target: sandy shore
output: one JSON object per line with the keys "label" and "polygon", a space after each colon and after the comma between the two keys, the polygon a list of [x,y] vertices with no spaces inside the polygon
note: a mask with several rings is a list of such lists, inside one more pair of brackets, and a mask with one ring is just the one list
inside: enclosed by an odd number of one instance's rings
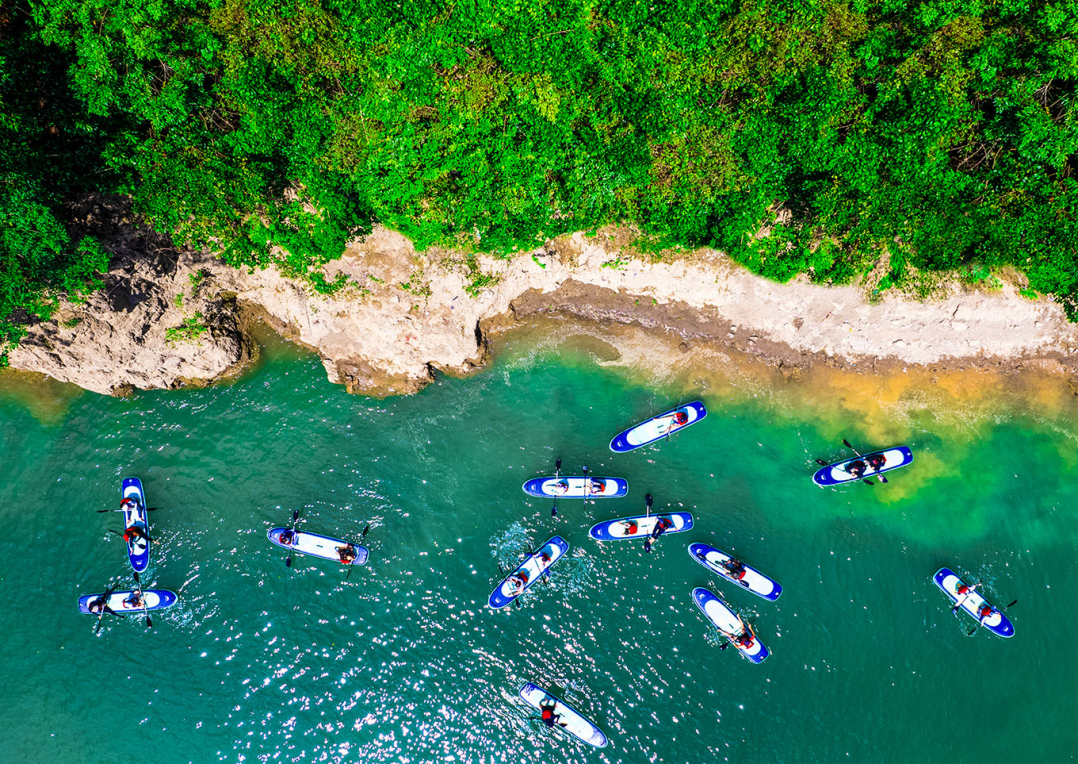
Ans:
{"label": "sandy shore", "polygon": [[[890,295],[871,302],[860,287],[818,287],[801,278],[782,285],[752,275],[717,250],[699,250],[655,263],[628,253],[624,231],[565,237],[507,261],[483,255],[470,264],[464,253],[442,250],[417,251],[405,237],[383,228],[355,243],[326,269],[328,274],[345,273],[351,286],[336,296],[324,297],[272,270],[252,272],[230,269],[208,254],[143,246],[148,234],[122,229],[109,245],[116,255],[104,289],[82,305],[65,305],[54,320],[36,325],[11,356],[11,367],[40,373],[101,393],[207,383],[234,374],[250,359],[251,346],[244,326],[257,315],[288,337],[318,351],[330,378],[357,392],[380,395],[413,392],[429,382],[436,370],[460,376],[486,364],[491,334],[501,334],[536,316],[567,315],[592,322],[597,327],[639,327],[677,339],[681,353],[699,343],[744,354],[789,376],[819,365],[876,373],[907,369],[1038,369],[1078,381],[1078,330],[1049,299],[1028,300],[1010,283],[988,293],[953,285],[935,300],[921,301]],[[184,334],[184,324],[204,328]]]}

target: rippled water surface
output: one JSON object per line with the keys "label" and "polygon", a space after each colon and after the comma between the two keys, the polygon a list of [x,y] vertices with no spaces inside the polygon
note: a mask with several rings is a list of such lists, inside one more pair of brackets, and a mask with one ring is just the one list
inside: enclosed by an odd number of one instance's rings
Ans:
{"label": "rippled water surface", "polygon": [[[1078,659],[1070,648],[1078,623],[1074,530],[1078,503],[1075,410],[947,417],[914,399],[894,423],[881,408],[863,420],[846,404],[824,417],[765,396],[702,393],[713,415],[669,441],[628,455],[613,455],[606,444],[625,425],[678,402],[687,385],[647,386],[622,370],[605,367],[573,344],[511,349],[491,371],[467,380],[443,380],[415,396],[379,401],[355,397],[328,383],[318,359],[280,348],[236,385],[203,390],[144,393],[127,400],[54,392],[28,406],[24,392],[0,396],[3,638],[0,642],[0,760],[14,762],[256,761],[485,762],[923,761],[1072,760],[1077,740],[1073,705]],[[120,478],[141,476],[152,507],[153,560],[143,582],[179,592],[181,602],[146,629],[140,618],[107,619],[99,635],[75,606],[77,596],[130,580],[116,515],[95,512],[118,506]],[[840,457],[842,436],[862,444],[881,428],[915,448],[915,463],[885,484],[821,491],[808,481],[817,457]],[[288,522],[298,507],[303,529],[356,539],[369,523],[370,563],[345,576],[339,564],[299,556],[289,569],[265,531]],[[929,576],[944,564],[984,582],[990,598],[1011,608],[1018,635],[1003,641],[954,616]],[[697,521],[692,532],[664,537],[648,555],[638,542],[596,543],[586,536],[591,523],[641,510],[648,491],[657,505],[690,509]],[[629,479],[629,497],[602,502],[562,501],[554,518],[548,502],[526,498],[519,484],[551,468],[557,456],[569,467]],[[535,586],[517,607],[494,613],[485,603],[502,567],[557,532],[573,546],[545,586]],[[758,667],[725,650],[690,600],[694,586],[708,586],[751,620],[774,655]],[[596,752],[542,727],[516,697],[524,681],[534,681],[570,701],[608,733],[611,745]],[[772,604],[724,585],[688,557],[687,544],[698,539],[735,552],[784,584],[782,599]]]}

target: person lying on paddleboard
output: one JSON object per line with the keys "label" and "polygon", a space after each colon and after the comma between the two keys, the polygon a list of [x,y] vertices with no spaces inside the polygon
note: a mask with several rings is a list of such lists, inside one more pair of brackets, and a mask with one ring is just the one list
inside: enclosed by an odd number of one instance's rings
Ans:
{"label": "person lying on paddleboard", "polygon": [[356,558],[357,554],[356,550],[353,544],[350,543],[343,547],[336,547],[336,550],[339,555],[340,561],[343,564],[352,564]]}
{"label": "person lying on paddleboard", "polygon": [[660,517],[657,522],[655,527],[651,533],[649,538],[645,540],[644,549],[645,552],[650,552],[653,540],[657,541],[661,535],[674,526],[673,521],[665,517]]}
{"label": "person lying on paddleboard", "polygon": [[560,480],[554,484],[552,488],[553,492],[559,495],[563,495],[569,491],[569,484],[567,480]]}
{"label": "person lying on paddleboard", "polygon": [[556,701],[548,700],[540,705],[542,722],[548,727],[553,728],[557,722],[563,726],[567,726],[567,723],[561,721],[561,715],[553,713],[556,706]]}

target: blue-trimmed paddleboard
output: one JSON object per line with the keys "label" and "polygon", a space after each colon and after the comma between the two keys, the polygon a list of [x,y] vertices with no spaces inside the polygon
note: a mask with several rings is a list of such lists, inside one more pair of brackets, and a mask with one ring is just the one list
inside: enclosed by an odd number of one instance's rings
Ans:
{"label": "blue-trimmed paddleboard", "polygon": [[[500,583],[490,596],[488,603],[491,608],[498,609],[508,605],[539,580],[549,569],[556,562],[569,550],[569,543],[559,536],[554,536],[525,560]],[[522,572],[526,580],[522,588],[518,591],[510,584],[510,579],[521,574]],[[544,562],[541,557],[544,553],[549,556],[549,560]]]}
{"label": "blue-trimmed paddleboard", "polygon": [[[144,589],[143,594],[145,601],[145,609],[141,606],[135,607],[125,601],[135,594],[135,590],[114,591],[108,598],[106,603],[110,609],[119,614],[130,612],[137,613],[165,609],[176,603],[178,596],[170,590]],[[78,601],[79,612],[86,614],[98,614],[92,612],[89,607],[91,602],[102,597],[102,594],[93,594],[80,597]]]}
{"label": "blue-trimmed paddleboard", "polygon": [[699,563],[728,581],[757,595],[767,600],[774,601],[781,595],[782,587],[774,580],[745,563],[740,562],[745,574],[740,578],[736,578],[726,569],[725,564],[734,559],[733,556],[705,543],[693,543],[688,546],[689,554]]}
{"label": "blue-trimmed paddleboard", "polygon": [[555,727],[559,727],[580,741],[599,748],[605,747],[608,742],[606,735],[592,722],[559,698],[534,684],[529,682],[520,689],[520,696],[530,706],[541,711],[543,705],[555,704],[552,709],[555,716]]}
{"label": "blue-trimmed paddleboard", "polygon": [[[300,553],[334,561],[341,565],[339,548],[347,546],[350,542],[305,531],[301,531],[278,527],[270,529],[267,533],[269,539],[275,544],[283,548],[292,550]],[[357,554],[351,565],[363,565],[368,561],[369,552],[366,548],[357,544],[352,544]],[[293,535],[291,544],[282,543],[281,535],[289,530]]]}
{"label": "blue-trimmed paddleboard", "polygon": [[[631,451],[659,440],[698,422],[706,417],[708,411],[701,402],[695,401],[670,410],[638,424],[620,433],[612,439],[610,446],[611,450],[618,453]],[[673,414],[683,410],[688,416],[688,421],[681,425],[673,425]]]}
{"label": "blue-trimmed paddleboard", "polygon": [[[813,475],[813,482],[822,487],[832,486],[856,481],[906,466],[912,462],[913,458],[911,450],[906,445],[868,453],[861,456],[837,462],[821,468]],[[877,470],[868,467],[866,459],[877,454],[884,455],[886,460],[883,466]],[[864,474],[858,477],[847,471],[848,466],[860,461],[867,465]]]}
{"label": "blue-trimmed paddleboard", "polygon": [[[721,598],[705,588],[695,588],[692,593],[694,601],[705,616],[743,656],[753,663],[759,664],[768,657],[770,653],[760,640],[749,632],[746,624]],[[745,633],[752,637],[750,645],[745,646],[739,644],[737,638]]]}
{"label": "blue-trimmed paddleboard", "polygon": [[135,572],[144,572],[148,566],[150,551],[148,513],[144,490],[140,479],[136,477],[123,478],[121,489],[122,499],[130,499],[134,502],[134,506],[127,502],[122,503],[125,530],[131,527],[139,527],[147,538],[137,538],[127,543],[127,549],[130,565]]}
{"label": "blue-trimmed paddleboard", "polygon": [[593,526],[589,531],[589,535],[596,540],[612,540],[649,537],[653,533],[660,518],[667,518],[673,522],[673,526],[663,532],[667,534],[690,530],[693,526],[693,519],[691,514],[687,512],[660,512],[648,515],[640,515],[601,522]]}
{"label": "blue-trimmed paddleboard", "polygon": [[557,499],[612,498],[624,497],[628,490],[627,480],[619,478],[609,478],[585,476],[536,477],[522,485],[524,492],[532,496]]}
{"label": "blue-trimmed paddleboard", "polygon": [[955,603],[961,603],[960,608],[981,622],[979,611],[982,605],[987,604],[993,611],[985,618],[981,624],[984,628],[1002,637],[1011,637],[1015,634],[1013,625],[1003,613],[989,603],[979,594],[975,590],[960,596],[957,591],[959,584],[969,585],[947,567],[939,569],[933,577],[934,583]]}

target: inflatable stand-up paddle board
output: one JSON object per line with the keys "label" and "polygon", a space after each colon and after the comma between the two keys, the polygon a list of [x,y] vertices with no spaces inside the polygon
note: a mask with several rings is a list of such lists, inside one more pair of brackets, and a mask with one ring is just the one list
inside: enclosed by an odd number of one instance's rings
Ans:
{"label": "inflatable stand-up paddle board", "polygon": [[731,610],[721,598],[704,588],[697,588],[692,591],[694,601],[708,619],[744,657],[754,663],[759,664],[769,656],[769,651],[758,638],[753,635],[749,645],[740,645],[736,638],[748,632],[748,628],[742,619]]}
{"label": "inflatable stand-up paddle board", "polygon": [[[114,591],[108,598],[106,603],[109,608],[117,613],[151,611],[165,609],[175,604],[178,598],[176,594],[169,590],[146,589],[142,591],[145,602],[145,609],[141,606],[133,606],[126,601],[135,594],[135,590]],[[86,614],[98,614],[92,612],[89,607],[90,603],[101,598],[102,594],[93,594],[80,597],[78,601],[79,612]]]}
{"label": "inflatable stand-up paddle board", "polygon": [[[523,593],[540,579],[544,573],[568,551],[569,545],[561,536],[554,536],[535,552],[531,554],[511,573],[507,576],[491,594],[488,603],[491,608],[498,609],[509,604]],[[516,589],[509,579],[520,576],[525,579],[523,587]],[[544,556],[550,559],[544,560]]]}
{"label": "inflatable stand-up paddle board", "polygon": [[[837,462],[821,468],[813,475],[813,481],[816,485],[824,487],[859,481],[863,478],[868,478],[903,467],[911,463],[913,459],[911,450],[905,446],[899,446],[894,448],[868,453],[861,456]],[[885,463],[880,469],[876,470],[867,465],[867,459],[878,454],[885,456]],[[865,472],[859,477],[847,471],[850,465],[858,461],[866,463]]]}
{"label": "inflatable stand-up paddle board", "polygon": [[[708,413],[702,402],[696,401],[677,407],[638,424],[616,435],[610,443],[611,450],[618,453],[630,451],[652,443],[702,420]],[[674,423],[675,412],[685,412],[689,420],[680,426]]]}
{"label": "inflatable stand-up paddle board", "polygon": [[667,534],[690,530],[693,526],[693,519],[691,514],[687,512],[661,512],[648,515],[641,515],[600,522],[593,526],[589,531],[589,535],[595,540],[613,540],[650,537],[661,518],[665,518],[673,523],[673,527],[669,527],[663,532]]}
{"label": "inflatable stand-up paddle board", "polygon": [[138,527],[146,537],[138,537],[126,543],[130,565],[135,572],[144,572],[148,566],[150,551],[148,513],[144,490],[140,479],[136,477],[123,478],[121,489],[122,498],[132,500],[122,504],[124,523],[124,528]]}
{"label": "inflatable stand-up paddle board", "polygon": [[609,498],[624,497],[627,493],[628,485],[626,480],[619,478],[609,478],[585,476],[537,477],[524,483],[523,488],[524,492],[532,496],[558,499]]}
{"label": "inflatable stand-up paddle board", "polygon": [[[935,583],[954,603],[960,603],[960,608],[975,618],[986,629],[1002,637],[1011,637],[1015,634],[1013,625],[1005,615],[974,590],[961,595],[957,591],[960,585],[970,586],[948,568],[942,568],[932,577]],[[993,608],[992,612],[982,621],[979,612],[984,603]]]}
{"label": "inflatable stand-up paddle board", "polygon": [[[267,534],[270,540],[279,546],[300,553],[334,561],[341,564],[339,549],[348,546],[350,542],[305,531],[292,530],[285,528],[271,528]],[[368,561],[369,551],[363,546],[352,544],[357,554],[351,565],[363,565]],[[291,543],[286,543],[282,540],[282,536],[287,533],[291,534]]]}
{"label": "inflatable stand-up paddle board", "polygon": [[553,703],[553,712],[555,716],[555,727],[562,729],[582,742],[600,748],[605,747],[608,742],[606,735],[592,722],[583,716],[574,708],[552,694],[529,682],[520,689],[520,697],[530,706],[541,712],[543,706],[549,706]]}
{"label": "inflatable stand-up paddle board", "polygon": [[782,587],[774,580],[750,566],[740,561],[740,565],[744,572],[740,578],[736,578],[724,565],[736,558],[712,546],[702,543],[693,543],[688,546],[689,553],[696,561],[732,583],[753,593],[765,599],[773,601],[778,599],[782,591]]}

